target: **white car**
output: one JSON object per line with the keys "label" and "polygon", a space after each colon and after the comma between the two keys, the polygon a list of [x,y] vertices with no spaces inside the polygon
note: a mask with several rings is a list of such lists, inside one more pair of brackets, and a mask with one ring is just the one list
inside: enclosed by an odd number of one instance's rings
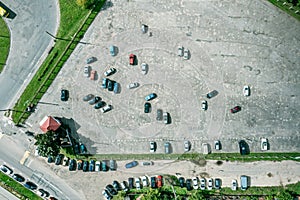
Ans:
{"label": "white car", "polygon": [[188,49],[184,49],[183,59],[188,60],[189,58],[189,50]]}
{"label": "white car", "polygon": [[232,180],[231,189],[235,191],[237,188],[237,180],[234,179]]}
{"label": "white car", "polygon": [[100,109],[101,112],[104,113],[112,109],[112,106],[111,105],[107,105],[101,108]]}
{"label": "white car", "polygon": [[91,76],[90,75],[90,67],[89,66],[85,66],[84,69],[84,75],[87,77]]}
{"label": "white car", "polygon": [[9,168],[9,167],[5,165],[1,165],[0,168],[0,170],[4,173],[8,175],[11,175],[13,172],[13,170]]}
{"label": "white car", "polygon": [[203,110],[207,110],[207,101],[205,100],[203,100],[201,104],[202,111]]}
{"label": "white car", "polygon": [[200,181],[200,188],[201,190],[205,190],[205,188],[206,182],[204,178],[201,178]]}
{"label": "white car", "polygon": [[181,46],[178,46],[178,56],[182,57],[183,56],[183,52],[184,50],[182,49],[185,49]]}
{"label": "white car", "polygon": [[208,190],[212,190],[213,185],[213,181],[212,178],[208,178],[207,181],[207,188]]}
{"label": "white car", "polygon": [[62,165],[64,166],[68,166],[69,161],[69,157],[64,157]]}
{"label": "white car", "polygon": [[244,86],[243,88],[243,92],[244,96],[250,96],[250,87],[248,86]]}
{"label": "white car", "polygon": [[100,171],[100,167],[101,163],[100,161],[96,161],[95,166],[95,171]]}
{"label": "white car", "polygon": [[140,190],[141,188],[140,179],[139,178],[135,178],[135,185],[137,190]]}
{"label": "white car", "polygon": [[192,180],[193,184],[193,188],[197,190],[199,186],[198,184],[199,180],[198,177],[193,177]]}
{"label": "white car", "polygon": [[106,198],[104,199],[110,200],[112,197],[108,192],[107,190],[103,190],[102,193],[102,195]]}
{"label": "white car", "polygon": [[142,63],[141,66],[142,74],[146,75],[148,71],[148,65],[146,63]]}
{"label": "white car", "polygon": [[189,141],[187,140],[185,141],[184,142],[184,148],[185,152],[191,151],[190,150],[190,146],[191,146]]}
{"label": "white car", "polygon": [[116,69],[114,68],[110,68],[110,69],[104,72],[104,73],[105,76],[109,76],[115,73],[116,71]]}
{"label": "white car", "polygon": [[150,144],[150,152],[153,153],[156,151],[156,143],[153,141],[151,141]]}
{"label": "white car", "polygon": [[139,83],[137,82],[132,82],[134,83],[130,83],[127,87],[129,89],[137,88],[139,85]]}
{"label": "white car", "polygon": [[142,176],[141,178],[143,186],[146,187],[147,187],[149,182],[148,183],[148,178],[146,176]]}
{"label": "white car", "polygon": [[261,138],[261,150],[265,151],[268,150],[268,142],[267,138]]}

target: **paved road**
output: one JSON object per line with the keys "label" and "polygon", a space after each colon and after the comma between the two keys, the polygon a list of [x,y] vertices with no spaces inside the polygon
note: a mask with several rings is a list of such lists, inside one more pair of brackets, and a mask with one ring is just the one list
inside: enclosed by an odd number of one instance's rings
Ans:
{"label": "paved road", "polygon": [[5,109],[13,107],[22,89],[27,85],[30,78],[38,68],[41,62],[47,54],[47,49],[51,48],[52,38],[44,32],[48,31],[52,33],[56,32],[58,25],[57,21],[58,9],[56,0],[42,0],[38,1],[24,0],[4,0],[1,2],[5,5],[17,15],[12,19],[5,19],[11,34],[11,47],[4,71],[0,75],[0,109]]}
{"label": "paved road", "polygon": [[5,200],[19,200],[19,198],[17,198],[17,197],[13,195],[9,192],[1,187],[0,188],[0,199]]}

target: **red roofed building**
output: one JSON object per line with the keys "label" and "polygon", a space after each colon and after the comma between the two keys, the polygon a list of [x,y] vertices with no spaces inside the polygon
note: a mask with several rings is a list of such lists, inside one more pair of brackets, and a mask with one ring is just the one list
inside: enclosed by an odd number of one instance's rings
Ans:
{"label": "red roofed building", "polygon": [[41,122],[40,123],[40,129],[45,133],[49,131],[56,131],[61,125],[61,124],[58,120],[51,116],[45,116]]}

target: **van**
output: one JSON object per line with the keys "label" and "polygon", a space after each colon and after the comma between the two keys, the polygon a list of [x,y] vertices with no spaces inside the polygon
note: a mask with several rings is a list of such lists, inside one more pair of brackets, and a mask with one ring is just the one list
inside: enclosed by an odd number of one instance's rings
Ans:
{"label": "van", "polygon": [[111,56],[115,56],[116,55],[115,46],[111,45],[110,45],[109,49]]}
{"label": "van", "polygon": [[240,177],[241,183],[241,190],[246,190],[247,189],[249,185],[248,186],[249,181],[249,177],[245,175],[243,175]]}
{"label": "van", "polygon": [[204,156],[205,155],[212,153],[211,152],[210,145],[207,143],[203,143],[202,146]]}
{"label": "van", "polygon": [[165,152],[166,154],[170,154],[171,152],[171,146],[170,142],[165,142],[164,146],[165,148]]}

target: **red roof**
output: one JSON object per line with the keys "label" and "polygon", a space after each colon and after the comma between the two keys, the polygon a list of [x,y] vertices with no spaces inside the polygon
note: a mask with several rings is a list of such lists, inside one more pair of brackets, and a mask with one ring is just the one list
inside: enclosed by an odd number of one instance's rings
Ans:
{"label": "red roof", "polygon": [[49,116],[46,116],[40,123],[40,128],[43,132],[47,133],[45,132],[52,131],[56,131],[61,125],[61,124],[58,120],[53,117]]}

